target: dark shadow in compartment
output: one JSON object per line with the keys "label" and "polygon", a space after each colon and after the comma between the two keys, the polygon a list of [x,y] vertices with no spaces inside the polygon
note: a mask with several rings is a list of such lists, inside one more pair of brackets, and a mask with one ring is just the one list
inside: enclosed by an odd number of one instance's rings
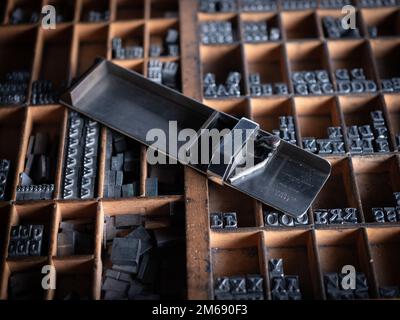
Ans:
{"label": "dark shadow in compartment", "polygon": [[54,262],[54,266],[56,270],[56,288],[54,294],[54,300],[88,300],[93,298],[93,288],[94,272],[95,268],[94,264],[94,260],[84,260],[56,259]]}
{"label": "dark shadow in compartment", "polygon": [[244,276],[248,274],[260,274],[264,275],[263,258],[261,239],[259,233],[254,233],[246,232],[244,233],[213,233],[210,240],[211,252],[211,267],[212,277],[214,281],[219,277],[230,276]]}
{"label": "dark shadow in compartment", "polygon": [[134,1],[128,0],[117,0],[116,7],[116,20],[125,20],[142,19],[144,18],[145,4],[146,0],[138,0]]}
{"label": "dark shadow in compartment", "polygon": [[[356,187],[355,183],[352,177],[350,159],[346,158],[329,158],[328,160],[332,167],[331,174],[327,182],[313,203],[313,209],[331,209],[338,208],[342,209],[347,208],[358,208],[358,200],[355,187]],[[359,217],[359,222],[361,221]]]}
{"label": "dark shadow in compartment", "polygon": [[[15,205],[12,212],[10,222],[11,226],[26,225],[41,225],[44,227],[43,230],[42,241],[41,246],[40,257],[48,256],[50,244],[50,240],[51,230],[53,223],[54,216],[53,214],[54,208],[53,204],[36,202],[28,205]],[[39,258],[38,256],[25,256],[21,257],[8,257],[7,260],[18,260],[22,259],[27,260]]]}
{"label": "dark shadow in compartment", "polygon": [[287,40],[299,39],[318,38],[319,36],[317,21],[316,17],[314,13],[309,11],[301,11],[297,12],[282,12],[282,24],[286,34]]}
{"label": "dark shadow in compartment", "polygon": [[[120,23],[113,23],[110,27],[110,35],[111,41],[116,38],[120,38],[122,43],[122,48],[125,48],[135,46],[141,47],[143,51],[144,45],[144,24],[140,23],[132,22],[122,22]],[[110,46],[112,47],[112,59],[118,59],[115,53],[111,42]],[[140,58],[141,60],[144,56],[144,50]]]}
{"label": "dark shadow in compartment", "polygon": [[328,139],[328,127],[341,127],[340,117],[335,98],[333,97],[296,97],[295,100],[296,109],[300,133],[303,138],[308,137],[312,137],[320,139]]}
{"label": "dark shadow in compartment", "polygon": [[272,44],[259,44],[255,45],[251,44],[246,44],[244,47],[246,62],[249,74],[259,73],[261,79],[261,83],[284,83],[289,84],[288,70],[287,69],[284,46],[279,44]]}
{"label": "dark shadow in compartment", "polygon": [[2,299],[17,300],[44,300],[46,296],[46,292],[42,287],[42,281],[43,277],[42,270],[45,264],[45,261],[28,261],[24,262],[14,261],[10,261],[5,264],[5,268],[3,278],[7,282],[3,285],[7,286],[2,291]]}
{"label": "dark shadow in compartment", "polygon": [[377,29],[372,31],[376,35],[369,33],[370,38],[386,36],[395,36],[400,34],[400,11],[396,8],[383,8],[363,9],[362,12],[363,19],[365,24],[368,29],[375,28]]}
{"label": "dark shadow in compartment", "polygon": [[[102,251],[103,273],[103,285],[105,279],[106,271],[112,268],[116,268],[111,258],[114,238],[124,238],[133,231],[130,238],[141,239],[142,246],[148,249],[139,256],[138,271],[128,275],[133,281],[130,287],[135,286],[136,290],[132,293],[128,289],[121,294],[125,297],[133,300],[152,299],[184,299],[186,295],[186,258],[185,235],[185,216],[183,198],[175,196],[152,199],[144,198],[132,201],[126,200],[103,201],[104,215],[109,222],[105,225],[105,234],[108,238]],[[102,286],[102,298],[114,300],[108,293],[104,286]],[[127,221],[135,220],[121,225],[121,221],[126,221],[126,217],[130,217]],[[150,261],[146,260],[148,255]],[[122,219],[117,222],[117,218]],[[140,234],[136,233],[140,230]]]}
{"label": "dark shadow in compartment", "polygon": [[140,191],[141,145],[137,141],[128,138],[112,130],[107,130],[106,139],[106,151],[104,188],[103,197],[106,198],[128,198],[135,197],[140,195]]}
{"label": "dark shadow in compartment", "polygon": [[[159,164],[155,165],[149,165],[147,170],[148,172],[148,178],[157,180],[158,188],[158,195],[174,195],[183,194],[184,177],[183,170],[183,166],[179,164]],[[147,187],[148,188],[147,184],[151,183],[148,179],[146,182],[146,196],[148,193]]]}
{"label": "dark shadow in compartment", "polygon": [[330,72],[328,60],[324,46],[321,42],[313,41],[305,42],[287,43],[287,49],[288,57],[292,72],[297,71],[304,71],[325,70],[329,73]]}
{"label": "dark shadow in compartment", "polygon": [[329,41],[328,46],[330,58],[332,65],[333,70],[342,69],[346,69],[350,70],[354,68],[363,68],[366,79],[376,81],[375,73],[373,67],[373,61],[370,52],[369,46],[367,41],[361,40],[339,40],[337,41]]}
{"label": "dark shadow in compartment", "polygon": [[61,94],[68,85],[70,78],[70,55],[73,36],[73,27],[59,27],[55,30],[43,30],[43,44],[40,52],[39,73],[37,76],[37,80],[47,80],[51,81],[55,89],[60,88]]}
{"label": "dark shadow in compartment", "polygon": [[150,14],[151,18],[177,18],[179,15],[179,1],[177,0],[150,0]]}
{"label": "dark shadow in compartment", "polygon": [[[395,135],[400,135],[400,101],[398,95],[384,95],[385,102],[387,107],[390,125],[391,132]],[[398,146],[399,150],[400,148],[400,143]]]}
{"label": "dark shadow in compartment", "polygon": [[3,26],[0,35],[0,61],[5,62],[0,64],[0,76],[2,80],[7,72],[22,70],[31,72],[33,62],[37,31],[36,27],[19,26],[17,27]]}
{"label": "dark shadow in compartment", "polygon": [[398,160],[395,156],[389,157],[383,156],[381,157],[353,157],[352,160],[354,168],[356,180],[359,189],[363,211],[366,222],[375,222],[375,220],[371,208],[395,207],[395,202],[393,192],[397,192],[400,191],[400,170]]}
{"label": "dark shadow in compartment", "polygon": [[265,241],[267,262],[271,259],[283,259],[283,271],[285,276],[299,276],[299,285],[302,299],[321,299],[321,292],[320,287],[318,265],[311,232],[302,230],[287,230],[283,231],[267,231],[265,234]]}
{"label": "dark shadow in compartment", "polygon": [[256,227],[256,211],[257,209],[255,200],[254,200],[240,192],[233,189],[221,186],[213,182],[209,182],[209,213],[217,213],[236,212],[237,216],[237,225],[239,228],[244,227]]}
{"label": "dark shadow in compartment", "polygon": [[[343,266],[350,265],[355,267],[356,272],[365,274],[367,281],[369,295],[370,299],[375,297],[375,285],[372,273],[368,251],[367,243],[365,238],[363,229],[344,229],[340,230],[316,230],[316,241],[319,255],[320,265],[322,275],[329,273],[338,273],[340,277]],[[327,295],[326,288],[324,293]]]}
{"label": "dark shadow in compartment", "polygon": [[185,299],[187,294],[186,279],[187,275],[186,266],[186,247],[184,243],[178,243],[173,246],[159,249],[159,258],[161,262],[159,273],[159,280],[156,284],[156,292],[159,292],[161,299]]}
{"label": "dark shadow in compartment", "polygon": [[11,2],[12,6],[9,7],[8,18],[8,23],[13,25],[20,24],[25,24],[29,23],[31,24],[40,22],[41,16],[41,6],[42,0],[16,0]]}
{"label": "dark shadow in compartment", "polygon": [[393,77],[400,77],[400,66],[398,62],[400,54],[400,40],[378,40],[372,40],[370,41],[375,59],[379,76],[381,80],[385,79],[389,79]]}
{"label": "dark shadow in compartment", "polygon": [[293,121],[295,121],[295,113],[293,105],[290,99],[282,98],[276,98],[272,99],[251,99],[251,107],[252,119],[260,125],[260,128],[271,133],[275,130],[280,130],[280,122],[279,117],[285,116],[288,117],[288,116],[293,117]]}
{"label": "dark shadow in compartment", "polygon": [[57,23],[64,23],[73,21],[75,17],[75,9],[76,1],[74,0],[45,0],[45,5],[51,5],[55,7],[56,11],[57,18],[56,19]]}
{"label": "dark shadow in compartment", "polygon": [[[149,56],[152,58],[157,58],[161,56],[175,57],[179,56],[180,52],[180,35],[179,22],[175,19],[169,19],[167,20],[160,20],[150,21],[149,25],[148,25],[150,37],[149,46]],[[178,37],[168,39],[170,42],[168,45],[167,40],[167,36],[169,30],[174,30],[178,32]],[[159,55],[153,55],[151,47],[156,45],[161,50]],[[171,54],[168,48],[169,45],[174,45],[178,47],[178,52],[171,52],[174,54]]]}
{"label": "dark shadow in compartment", "polygon": [[143,60],[137,60],[131,61],[133,60],[127,61],[121,60],[123,61],[115,61],[114,63],[120,66],[144,75],[144,64]]}
{"label": "dark shadow in compartment", "polygon": [[81,202],[64,202],[58,204],[57,209],[60,213],[59,218],[56,222],[56,230],[57,246],[54,246],[52,254],[54,256],[60,257],[82,255],[93,255],[95,250],[96,221],[97,217],[97,202]]}
{"label": "dark shadow in compartment", "polygon": [[[251,23],[264,24],[266,27],[265,35],[267,35],[268,41],[275,41],[282,40],[282,32],[280,26],[279,19],[279,15],[272,13],[242,13],[241,15],[242,27],[242,38],[244,42],[252,42],[251,40],[247,40],[245,36],[246,32],[244,27],[247,23]],[[279,38],[276,39],[272,38],[271,40],[271,28],[279,29]],[[253,32],[248,33],[251,35]],[[265,42],[264,40],[260,42]],[[259,34],[261,33],[256,33]]]}
{"label": "dark shadow in compartment", "polygon": [[400,228],[367,228],[367,234],[375,273],[378,287],[391,287],[395,286],[400,287],[400,275],[398,271],[400,267],[400,255],[398,254],[400,243]]}
{"label": "dark shadow in compartment", "polygon": [[234,116],[238,118],[247,117],[245,118],[250,118],[251,114],[251,108],[250,108],[248,100],[204,100],[203,102],[208,106],[221,112],[224,112],[230,115]]}
{"label": "dark shadow in compartment", "polygon": [[215,75],[217,87],[220,83],[225,85],[228,76],[230,72],[239,72],[241,75],[240,85],[239,86],[241,95],[245,95],[245,74],[242,65],[242,54],[241,47],[236,45],[222,45],[218,46],[200,46],[200,55],[201,55],[203,78],[208,73],[212,73]]}
{"label": "dark shadow in compartment", "polygon": [[0,4],[0,24],[3,24],[5,17],[5,11],[7,7],[7,1],[2,1]]}
{"label": "dark shadow in compartment", "polygon": [[21,142],[21,138],[23,130],[23,126],[25,119],[26,112],[24,109],[8,108],[0,108],[0,159],[5,159],[10,160],[10,168],[8,172],[5,194],[4,200],[9,200],[11,197],[16,171],[18,167],[18,162],[19,160],[18,155]]}
{"label": "dark shadow in compartment", "polygon": [[93,64],[95,59],[99,57],[107,58],[107,41],[108,29],[106,26],[84,25],[78,25],[79,32],[78,30],[79,37],[78,42],[78,55],[76,56],[77,60],[77,72],[76,76],[80,76]]}
{"label": "dark shadow in compartment", "polygon": [[[81,6],[80,17],[80,21],[85,22],[107,22],[110,18],[110,10],[109,5],[110,1],[108,0],[82,0]],[[98,20],[97,17],[93,20],[93,13],[99,15]]]}
{"label": "dark shadow in compartment", "polygon": [[[356,24],[355,29],[351,29],[345,30],[342,26],[342,19],[344,15],[341,10],[342,7],[340,7],[339,10],[319,10],[317,14],[317,19],[321,27],[321,30],[324,37],[329,40],[344,39],[356,39],[365,36],[363,30],[361,20],[362,22],[362,17],[359,11],[356,12],[355,22]],[[333,30],[337,30],[339,32],[338,37],[330,37],[325,27],[324,22],[324,18],[335,19],[335,20],[331,22],[337,23],[337,25],[333,25]],[[337,28],[334,27],[337,26]]]}

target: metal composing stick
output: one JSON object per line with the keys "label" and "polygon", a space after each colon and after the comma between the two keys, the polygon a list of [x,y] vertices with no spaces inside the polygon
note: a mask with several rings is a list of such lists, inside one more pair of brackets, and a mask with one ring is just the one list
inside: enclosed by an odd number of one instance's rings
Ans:
{"label": "metal composing stick", "polygon": [[[148,132],[155,128],[165,133],[166,137],[170,136],[170,121],[176,121],[178,131],[189,128],[197,132],[195,141],[200,141],[205,129],[218,129],[221,133],[222,129],[230,129],[230,133],[223,135],[216,144],[212,144],[207,155],[209,161],[205,164],[184,163],[208,176],[212,180],[236,189],[282,212],[296,217],[302,215],[309,207],[330,175],[330,166],[328,162],[283,140],[276,140],[273,135],[260,129],[258,124],[246,118],[238,119],[223,112],[219,112],[164,86],[153,82],[136,73],[118,66],[106,60],[102,60],[93,65],[75,85],[62,97],[61,102],[67,106],[141,143],[154,148],[146,138]],[[181,158],[167,146],[156,147],[158,151],[182,162]],[[198,144],[177,141],[176,151],[186,147],[186,153],[190,153]],[[234,150],[227,161],[215,161],[219,154],[221,158],[227,155],[226,149],[233,146]],[[246,158],[254,158],[254,167],[243,167],[243,163]],[[248,148],[250,144],[254,145],[253,151]],[[240,133],[238,138],[233,129]]]}

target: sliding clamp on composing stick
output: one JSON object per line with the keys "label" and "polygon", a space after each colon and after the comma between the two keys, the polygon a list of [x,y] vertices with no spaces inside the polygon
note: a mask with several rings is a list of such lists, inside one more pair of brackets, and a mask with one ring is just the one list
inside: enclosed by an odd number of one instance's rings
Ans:
{"label": "sliding clamp on composing stick", "polygon": [[[93,65],[61,99],[62,103],[102,124],[144,144],[205,174],[212,180],[240,191],[282,212],[296,217],[302,215],[309,207],[330,175],[330,164],[325,160],[282,140],[271,134],[260,129],[258,124],[246,118],[238,119],[225,113],[217,111],[162,85],[152,82],[141,75],[118,66],[105,59]],[[166,141],[165,145],[149,142],[147,135],[155,129],[165,133]],[[196,134],[187,141],[181,141],[176,138],[171,142],[170,138],[184,129],[189,129]],[[221,133],[215,143],[204,138],[206,133],[212,136],[212,131]],[[197,154],[196,158],[202,161],[191,161],[192,154]],[[205,149],[203,141],[208,141]]]}

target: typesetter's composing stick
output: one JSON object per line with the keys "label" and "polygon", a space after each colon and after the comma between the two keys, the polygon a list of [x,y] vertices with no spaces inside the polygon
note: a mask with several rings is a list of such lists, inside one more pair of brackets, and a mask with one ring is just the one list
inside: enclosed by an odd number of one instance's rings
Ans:
{"label": "typesetter's composing stick", "polygon": [[[219,145],[214,146],[209,158],[209,165],[189,164],[189,166],[205,174],[214,181],[234,188],[280,211],[297,217],[303,214],[309,207],[330,175],[330,166],[327,161],[280,139],[273,135],[259,129],[259,124],[245,118],[238,119],[223,112],[219,112],[164,86],[155,83],[134,72],[125,69],[105,60],[101,60],[94,64],[84,75],[60,100],[63,104],[129,137],[149,146],[146,136],[150,129],[159,128],[168,136],[170,121],[177,121],[177,130],[190,128],[199,133],[201,129],[226,128],[240,130],[245,137],[237,153],[232,155],[228,164],[215,163],[218,153],[222,154],[229,144],[235,143],[232,132],[222,138]],[[254,140],[256,145],[255,152],[261,151],[256,165],[241,171],[238,165],[242,151],[250,140]],[[177,160],[177,154],[170,153],[166,147],[157,150]],[[186,143],[177,141],[177,151]],[[163,113],[159,112],[159,105],[163,105]],[[199,134],[196,139],[202,139]],[[192,149],[188,146],[187,151]]]}

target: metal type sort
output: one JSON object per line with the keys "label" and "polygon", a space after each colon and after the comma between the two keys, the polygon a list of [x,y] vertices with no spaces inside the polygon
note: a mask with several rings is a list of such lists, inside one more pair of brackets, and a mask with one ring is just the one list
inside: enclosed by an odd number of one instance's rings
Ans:
{"label": "metal type sort", "polygon": [[376,152],[381,153],[389,152],[390,148],[388,138],[388,129],[384,117],[383,112],[379,110],[375,110],[370,112],[371,124],[359,125],[354,125],[347,128],[347,134],[350,147],[350,153],[355,154],[368,154]]}
{"label": "metal type sort", "polygon": [[82,116],[75,112],[69,112],[68,129],[65,142],[66,148],[63,171],[62,195],[63,199],[90,199],[95,197],[95,190],[97,183],[98,160],[99,154],[99,145],[100,127],[98,123]]}
{"label": "metal type sort", "polygon": [[400,92],[400,77],[396,77],[389,79],[385,79],[381,80],[381,82],[382,90],[385,92]]}
{"label": "metal type sort", "polygon": [[328,72],[327,70],[312,70],[310,71],[297,71],[292,73],[292,80],[294,87],[295,93],[301,95],[315,95],[330,94],[334,93],[334,88]]}
{"label": "metal type sort", "polygon": [[282,0],[282,2],[281,2],[283,10],[302,10],[313,9],[317,8],[317,0]]}
{"label": "metal type sort", "polygon": [[270,259],[268,262],[270,280],[271,286],[271,290],[272,300],[302,300],[302,295],[300,289],[299,277],[296,275],[285,275],[283,265],[283,259],[279,258],[280,259]]}
{"label": "metal type sort", "polygon": [[335,75],[337,86],[337,92],[341,94],[358,93],[372,93],[377,91],[377,86],[374,80],[367,79],[365,74],[365,70],[363,68],[343,69],[338,69],[335,71]]}
{"label": "metal type sort", "polygon": [[274,129],[272,130],[272,134],[273,134],[287,142],[288,142],[295,145],[297,144],[297,140],[296,135],[294,118],[291,116],[279,116],[279,129]]}
{"label": "metal type sort", "polygon": [[214,291],[214,296],[216,300],[265,300],[264,287],[264,280],[262,276],[258,274],[249,274],[245,276],[218,277],[215,282]]}
{"label": "metal type sort", "polygon": [[270,96],[274,94],[279,95],[288,95],[289,93],[288,86],[284,83],[262,83],[261,81],[261,77],[259,73],[251,73],[248,78],[249,82],[250,95],[253,96]]}
{"label": "metal type sort", "polygon": [[326,38],[336,39],[343,38],[360,38],[361,36],[360,31],[357,27],[355,28],[344,29],[342,25],[342,20],[341,18],[337,18],[330,16],[326,16],[322,18],[322,22]]}
{"label": "metal type sort", "polygon": [[[104,241],[106,247],[110,243],[112,247],[110,255],[112,266],[104,271],[102,288],[103,294],[103,298],[107,300],[138,300],[147,299],[151,300],[160,299],[161,296],[168,295],[178,288],[173,289],[175,277],[165,278],[165,272],[170,273],[174,273],[179,266],[177,262],[173,257],[172,250],[176,250],[176,244],[184,239],[172,227],[155,229],[149,231],[142,226],[144,219],[141,215],[133,214],[124,214],[115,216],[105,216]],[[180,285],[176,281],[174,285]]]}
{"label": "metal type sort", "polygon": [[398,0],[359,0],[359,5],[362,7],[386,7],[400,5],[400,1]]}
{"label": "metal type sort", "polygon": [[302,146],[304,150],[321,155],[328,155],[332,154],[336,155],[345,154],[344,138],[341,127],[328,127],[327,130],[328,139],[317,139],[314,137],[306,137],[302,138]]}
{"label": "metal type sort", "polygon": [[30,23],[34,24],[39,22],[40,16],[39,12],[35,11],[27,10],[20,7],[16,7],[11,13],[9,20],[9,23],[14,25],[21,24]]}
{"label": "metal type sort", "polygon": [[271,210],[265,210],[263,214],[264,220],[264,225],[268,227],[293,227],[301,225],[307,225],[309,224],[309,220],[308,213],[306,212],[301,216],[295,218],[291,216],[277,211]]}
{"label": "metal type sort", "polygon": [[320,0],[319,5],[320,8],[328,9],[331,8],[341,8],[346,5],[352,5],[352,1],[350,0]]}
{"label": "metal type sort", "polygon": [[110,12],[107,10],[104,11],[90,10],[87,14],[84,21],[92,23],[109,21],[110,17]]}
{"label": "metal type sort", "polygon": [[229,44],[234,42],[234,33],[232,23],[228,21],[210,21],[202,23],[200,28],[201,34],[201,39],[202,43],[207,45],[210,44]]}
{"label": "metal type sort", "polygon": [[176,62],[162,62],[157,59],[150,59],[148,63],[148,78],[153,81],[159,84],[163,84],[175,90],[179,90],[179,64]]}
{"label": "metal type sort", "polygon": [[30,74],[28,71],[16,70],[6,73],[4,78],[0,83],[0,105],[21,105],[25,103],[27,99],[29,82],[30,78]]}
{"label": "metal type sort", "polygon": [[237,224],[237,216],[236,212],[226,212],[220,213],[222,212],[217,212],[215,213],[211,213],[210,216],[210,225],[211,229],[235,229],[238,227]]}
{"label": "metal type sort", "polygon": [[106,154],[105,169],[104,198],[127,198],[139,196],[139,184],[140,174],[139,170],[140,166],[140,152],[139,148],[131,145],[126,137],[120,134],[107,129]]}
{"label": "metal type sort", "polygon": [[51,80],[37,80],[32,83],[32,87],[31,104],[34,105],[57,104],[61,95],[64,91],[67,86],[65,84],[61,84],[57,89]]}
{"label": "metal type sort", "polygon": [[215,76],[213,73],[207,73],[204,77],[203,81],[204,85],[204,95],[206,98],[229,97],[240,97],[241,93],[240,88],[241,74],[235,71],[231,71],[228,75],[226,79],[225,84],[217,84]]}
{"label": "metal type sort", "polygon": [[112,40],[112,53],[113,59],[118,59],[122,60],[127,59],[139,59],[143,58],[143,46],[136,45],[123,47],[122,44],[122,38],[118,37],[114,37]]}
{"label": "metal type sort", "polygon": [[398,286],[387,286],[383,287],[380,287],[379,290],[379,294],[381,298],[386,299],[396,299],[400,298],[400,287]]}
{"label": "metal type sort", "polygon": [[[279,28],[273,27],[268,27],[268,24],[264,21],[256,22],[244,21],[243,24],[243,37],[245,42],[252,43],[265,42],[269,40],[274,41],[280,40],[281,36]],[[269,33],[267,32],[269,28]]]}
{"label": "metal type sort", "polygon": [[5,200],[6,195],[8,178],[11,164],[10,160],[4,159],[0,159],[0,200]]}
{"label": "metal type sort", "polygon": [[25,163],[24,171],[19,174],[19,183],[16,190],[16,200],[47,200],[53,198],[54,186],[51,175],[51,161],[56,151],[55,146],[50,144],[48,134],[43,132],[38,132],[34,135],[30,136],[27,149]]}
{"label": "metal type sort", "polygon": [[355,289],[345,289],[343,286],[343,278],[348,274],[336,273],[325,273],[323,276],[325,288],[328,300],[344,300],[365,299],[369,299],[369,289],[367,279],[364,273],[356,272],[356,278]]}
{"label": "metal type sort", "polygon": [[277,10],[277,1],[275,0],[242,0],[241,3],[242,4],[241,9],[245,12],[252,12],[269,11],[273,11]]}
{"label": "metal type sort", "polygon": [[356,224],[361,222],[359,216],[357,208],[337,208],[333,209],[314,209],[314,220],[315,224],[321,225],[340,224]]}
{"label": "metal type sort", "polygon": [[392,207],[376,207],[371,209],[372,214],[375,222],[380,223],[393,223],[400,222],[400,192],[394,192],[393,195],[394,202],[394,206]]}
{"label": "metal type sort", "polygon": [[57,236],[57,256],[88,255],[93,253],[94,233],[94,227],[93,220],[89,219],[70,219],[72,220],[63,221],[60,223]]}
{"label": "metal type sort", "polygon": [[199,10],[202,12],[212,13],[221,12],[233,12],[237,10],[236,1],[237,0],[199,0]]}
{"label": "metal type sort", "polygon": [[150,44],[149,51],[149,56],[152,58],[156,58],[162,56],[174,57],[178,57],[179,55],[179,31],[175,29],[171,28],[169,28],[166,34],[162,44]]}
{"label": "metal type sort", "polygon": [[10,233],[10,240],[8,248],[8,257],[19,257],[36,256],[40,256],[42,252],[42,248],[44,229],[44,225],[17,225],[12,227]]}

